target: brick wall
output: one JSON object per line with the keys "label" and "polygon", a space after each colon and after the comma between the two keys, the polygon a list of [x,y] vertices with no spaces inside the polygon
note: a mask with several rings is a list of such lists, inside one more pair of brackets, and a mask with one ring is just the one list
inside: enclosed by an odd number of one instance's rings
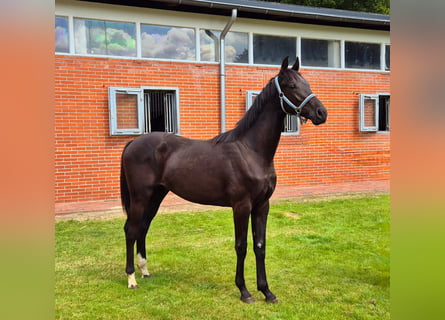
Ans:
{"label": "brick wall", "polygon": [[[115,199],[119,197],[119,184],[120,154],[125,143],[134,137],[129,136],[113,137],[109,136],[108,87],[139,87],[144,86],[179,87],[181,129],[182,136],[199,139],[209,139],[219,133],[219,66],[214,64],[149,61],[55,55],[55,184],[56,202],[67,202]],[[317,128],[308,122],[301,129],[301,135],[282,137],[275,159],[279,185],[309,185],[335,182],[389,179],[390,135],[382,133],[362,133],[358,131],[359,122],[358,103],[360,93],[390,92],[389,84],[390,76],[386,73],[303,69],[302,73],[311,84],[313,90],[329,110],[328,122]],[[280,67],[226,66],[227,98],[227,129],[232,128],[245,112],[246,90],[260,90],[278,71]]]}

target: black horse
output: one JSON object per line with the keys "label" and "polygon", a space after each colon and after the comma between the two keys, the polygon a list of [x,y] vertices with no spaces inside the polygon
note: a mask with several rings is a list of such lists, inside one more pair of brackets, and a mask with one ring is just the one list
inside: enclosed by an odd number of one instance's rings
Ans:
{"label": "black horse", "polygon": [[299,62],[298,57],[292,68],[288,69],[288,58],[284,58],[279,74],[270,80],[255,100],[252,106],[233,130],[221,134],[209,140],[203,141],[189,139],[172,134],[154,132],[139,137],[128,143],[123,151],[121,163],[121,195],[127,218],[124,229],[126,237],[126,270],[129,288],[137,288],[134,263],[134,245],[136,241],[138,264],[143,277],[150,277],[146,264],[146,247],[145,240],[151,221],[155,216],[162,201],[169,191],[189,201],[203,204],[232,207],[234,220],[237,261],[235,282],[241,293],[241,300],[250,304],[254,300],[246,287],[244,277],[244,264],[247,248],[248,221],[251,216],[254,248],[257,271],[257,288],[264,294],[267,302],[277,302],[276,296],[269,290],[265,268],[266,226],[269,208],[269,200],[276,186],[276,176],[273,161],[280,138],[286,114],[297,114],[303,122],[309,119],[316,125],[324,123],[327,117],[327,112],[324,106],[312,92],[308,83],[299,72]]}

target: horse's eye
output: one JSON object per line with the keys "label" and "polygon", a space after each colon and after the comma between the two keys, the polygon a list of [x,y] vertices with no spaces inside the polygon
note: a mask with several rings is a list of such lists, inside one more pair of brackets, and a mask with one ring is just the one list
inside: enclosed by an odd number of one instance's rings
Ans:
{"label": "horse's eye", "polygon": [[291,84],[290,87],[291,89],[295,89],[298,87],[294,84]]}

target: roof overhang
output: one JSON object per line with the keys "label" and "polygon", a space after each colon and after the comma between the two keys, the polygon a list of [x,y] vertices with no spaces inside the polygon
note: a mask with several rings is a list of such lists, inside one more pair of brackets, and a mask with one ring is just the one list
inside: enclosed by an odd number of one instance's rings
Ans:
{"label": "roof overhang", "polygon": [[247,18],[278,21],[347,27],[378,30],[390,30],[390,15],[361,12],[294,5],[272,2],[249,0],[125,0],[80,0],[83,1],[142,7],[188,12],[228,16],[232,9],[237,9],[239,18]]}

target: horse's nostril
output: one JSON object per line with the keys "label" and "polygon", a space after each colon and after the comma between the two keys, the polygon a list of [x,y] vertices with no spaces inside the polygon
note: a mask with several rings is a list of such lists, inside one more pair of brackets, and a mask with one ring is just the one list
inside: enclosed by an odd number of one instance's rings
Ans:
{"label": "horse's nostril", "polygon": [[325,111],[323,108],[318,108],[316,111],[317,116],[320,118],[326,117],[325,116],[326,112]]}

